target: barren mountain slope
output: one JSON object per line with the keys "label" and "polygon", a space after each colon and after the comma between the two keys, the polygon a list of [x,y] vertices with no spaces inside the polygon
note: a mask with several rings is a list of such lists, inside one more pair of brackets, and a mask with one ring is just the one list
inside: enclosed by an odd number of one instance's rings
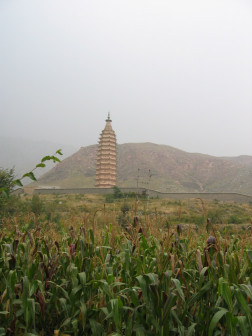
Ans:
{"label": "barren mountain slope", "polygon": [[[252,165],[250,165],[251,157],[247,157],[227,158],[219,158],[202,154],[188,153],[169,146],[150,143],[130,143],[126,144],[118,145],[118,187],[130,186],[133,187],[139,186],[148,187],[162,191],[179,191],[194,192],[198,191],[223,192],[236,192],[248,194],[252,194]],[[39,179],[39,185],[43,186],[47,186],[51,185],[61,187],[93,187],[95,181],[96,145],[83,147],[77,152],[63,161]]]}

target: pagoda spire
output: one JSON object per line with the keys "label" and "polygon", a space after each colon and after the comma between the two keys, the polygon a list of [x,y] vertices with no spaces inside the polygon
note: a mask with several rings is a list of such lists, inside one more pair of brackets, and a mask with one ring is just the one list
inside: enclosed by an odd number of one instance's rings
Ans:
{"label": "pagoda spire", "polygon": [[112,122],[112,120],[110,118],[110,112],[108,112],[108,118],[107,116],[106,122]]}

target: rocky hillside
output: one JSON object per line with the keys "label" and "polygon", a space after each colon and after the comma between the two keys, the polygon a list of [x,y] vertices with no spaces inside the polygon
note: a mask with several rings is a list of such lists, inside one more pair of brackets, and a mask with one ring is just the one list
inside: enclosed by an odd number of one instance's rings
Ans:
{"label": "rocky hillside", "polygon": [[[128,187],[147,187],[161,191],[176,192],[236,192],[252,195],[252,157],[247,156],[220,158],[202,154],[188,153],[169,146],[150,143],[130,143],[126,144],[118,145],[118,187]],[[60,163],[39,179],[38,185],[42,186],[73,187],[93,187],[95,181],[96,145],[83,147],[77,152]]]}

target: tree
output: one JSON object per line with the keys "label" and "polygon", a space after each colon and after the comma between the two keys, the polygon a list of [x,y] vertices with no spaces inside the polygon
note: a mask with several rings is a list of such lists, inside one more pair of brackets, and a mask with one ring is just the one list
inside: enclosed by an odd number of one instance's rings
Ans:
{"label": "tree", "polygon": [[14,169],[0,169],[0,190],[1,196],[8,196],[13,189],[14,187],[13,183],[14,179]]}
{"label": "tree", "polygon": [[8,199],[10,194],[14,187],[13,185],[14,177],[14,169],[0,169],[0,210],[2,213],[2,210],[6,204],[7,199]]}

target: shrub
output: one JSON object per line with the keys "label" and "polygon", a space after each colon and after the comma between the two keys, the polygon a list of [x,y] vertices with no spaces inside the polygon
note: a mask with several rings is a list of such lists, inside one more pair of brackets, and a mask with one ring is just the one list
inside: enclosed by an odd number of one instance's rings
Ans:
{"label": "shrub", "polygon": [[113,196],[115,199],[119,199],[123,197],[123,194],[120,189],[116,186],[114,186],[113,189]]}

